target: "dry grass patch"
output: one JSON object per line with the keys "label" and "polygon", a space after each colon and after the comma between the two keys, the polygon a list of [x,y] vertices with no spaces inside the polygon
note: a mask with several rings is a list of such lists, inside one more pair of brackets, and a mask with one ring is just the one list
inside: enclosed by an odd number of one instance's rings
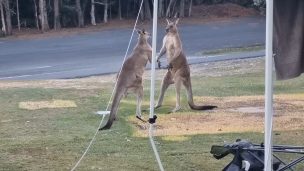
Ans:
{"label": "dry grass patch", "polygon": [[[216,104],[218,105],[218,109],[211,111],[206,111],[199,113],[193,113],[192,111],[165,115],[159,115],[156,125],[155,136],[178,136],[200,134],[236,133],[249,132],[263,132],[264,128],[264,114],[263,110],[264,102],[264,96],[241,96],[239,97],[200,97],[195,100],[203,103]],[[274,107],[275,111],[274,122],[274,131],[301,130],[304,126],[304,118],[303,114],[304,110],[304,94],[290,94],[286,95],[276,95],[274,99]],[[147,136],[148,125],[144,124],[133,117],[129,117],[129,121],[133,124],[135,131],[133,136],[143,137]]]}
{"label": "dry grass patch", "polygon": [[24,109],[31,110],[35,110],[47,108],[64,108],[77,107],[76,103],[74,101],[66,100],[54,100],[50,101],[34,101],[20,102],[19,104],[19,108]]}
{"label": "dry grass patch", "polygon": [[162,140],[169,141],[180,141],[178,142],[182,141],[186,141],[189,140],[189,137],[183,136],[164,136],[163,135]]}
{"label": "dry grass patch", "polygon": [[69,79],[48,80],[25,81],[0,81],[0,89],[17,88],[44,88],[65,89],[77,89],[81,90],[86,89],[101,89],[107,83],[114,82],[115,80],[115,74],[108,74],[110,75],[98,76],[94,76],[85,78]]}

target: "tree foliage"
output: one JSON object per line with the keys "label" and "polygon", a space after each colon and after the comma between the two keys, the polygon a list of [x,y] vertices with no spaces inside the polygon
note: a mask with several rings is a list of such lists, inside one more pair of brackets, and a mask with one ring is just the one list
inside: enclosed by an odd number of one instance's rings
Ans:
{"label": "tree foliage", "polygon": [[[0,0],[0,29],[1,27],[0,35],[8,35],[12,34],[12,28],[35,28],[40,30],[43,32],[52,29],[58,30],[62,28],[75,27],[83,27],[86,25],[95,25],[99,23],[105,23],[113,19],[121,19],[119,20],[135,18],[140,6],[141,0],[18,0]],[[198,5],[203,3],[208,4],[231,2],[237,3],[244,5],[253,4],[253,1],[264,1],[262,0],[159,0],[158,15],[160,17],[173,17],[176,13],[180,13],[180,17],[186,17],[191,16],[192,5]],[[149,20],[152,18],[153,4],[153,0],[144,0],[143,6],[140,15],[140,20]]]}

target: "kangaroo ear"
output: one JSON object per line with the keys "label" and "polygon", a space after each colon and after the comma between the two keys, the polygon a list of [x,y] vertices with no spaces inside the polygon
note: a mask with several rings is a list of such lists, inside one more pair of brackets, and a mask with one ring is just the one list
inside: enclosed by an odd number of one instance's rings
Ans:
{"label": "kangaroo ear", "polygon": [[142,33],[145,34],[146,33],[145,29],[142,29]]}
{"label": "kangaroo ear", "polygon": [[177,12],[174,16],[174,18],[179,18],[179,13]]}
{"label": "kangaroo ear", "polygon": [[170,24],[170,22],[166,17],[167,24]]}
{"label": "kangaroo ear", "polygon": [[137,33],[140,34],[143,32],[139,29],[137,29]]}
{"label": "kangaroo ear", "polygon": [[175,25],[177,25],[179,21],[179,18],[177,18],[175,22]]}

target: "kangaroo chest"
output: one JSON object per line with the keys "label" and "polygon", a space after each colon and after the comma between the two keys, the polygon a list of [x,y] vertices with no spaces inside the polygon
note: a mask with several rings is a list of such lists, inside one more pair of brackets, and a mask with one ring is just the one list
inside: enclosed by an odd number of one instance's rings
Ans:
{"label": "kangaroo chest", "polygon": [[166,39],[166,43],[165,43],[167,54],[167,58],[169,58],[173,57],[174,53],[175,53],[176,45],[177,42],[176,37],[172,36],[167,36]]}

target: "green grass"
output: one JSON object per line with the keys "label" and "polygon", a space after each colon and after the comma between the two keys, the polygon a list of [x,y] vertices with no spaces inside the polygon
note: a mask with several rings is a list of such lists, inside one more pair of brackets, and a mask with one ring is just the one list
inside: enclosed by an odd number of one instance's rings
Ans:
{"label": "green grass", "polygon": [[233,47],[218,49],[205,51],[199,52],[196,54],[205,56],[208,55],[206,56],[213,55],[218,55],[222,54],[235,53],[250,52],[259,51],[265,49],[265,46],[261,44],[257,44],[255,45],[244,47]]}
{"label": "green grass", "polygon": [[[110,95],[110,89],[102,90],[84,90],[70,89],[66,90],[35,88],[14,88],[0,90],[0,170],[29,170],[33,171],[48,170],[70,170],[85,150],[97,127],[102,117],[92,114],[101,109],[105,109]],[[119,119],[109,131],[104,131],[99,133],[94,144],[87,155],[81,163],[78,170],[159,170],[147,138],[137,138],[132,136],[133,131],[126,119],[130,115],[135,115],[135,101],[134,96],[130,96],[121,103],[119,114]],[[212,145],[235,141],[238,138],[248,139],[257,143],[262,142],[264,137],[262,133],[249,132],[236,134],[196,135],[188,136],[189,140],[181,142],[164,141],[159,137],[155,138],[160,155],[166,170],[198,170],[209,171],[220,170],[231,160],[231,156],[221,160],[215,160],[209,152]],[[263,73],[218,77],[193,77],[193,89],[195,96],[219,96],[262,95],[264,91],[264,82]],[[32,111],[19,109],[17,104],[21,101],[38,100],[51,100],[53,99],[73,100],[78,104],[78,108],[56,109],[44,109]],[[304,93],[304,77],[275,83],[275,94],[294,93]],[[275,143],[282,144],[302,145],[304,130],[298,131],[281,132],[274,137]],[[174,107],[174,101],[166,99],[174,99],[174,90],[173,86],[167,91],[164,107],[156,112],[161,115],[166,113]],[[145,103],[149,98],[149,83],[147,82],[145,88]],[[183,104],[186,109],[185,94],[183,93]],[[149,108],[145,104],[142,108]],[[161,84],[157,81],[157,87]]]}

